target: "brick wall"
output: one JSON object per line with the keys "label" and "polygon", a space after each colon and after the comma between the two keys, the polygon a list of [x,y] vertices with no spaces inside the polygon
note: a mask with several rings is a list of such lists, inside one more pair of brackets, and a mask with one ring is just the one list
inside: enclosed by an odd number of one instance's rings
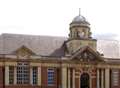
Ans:
{"label": "brick wall", "polygon": [[4,88],[4,68],[2,67],[0,67],[0,88]]}

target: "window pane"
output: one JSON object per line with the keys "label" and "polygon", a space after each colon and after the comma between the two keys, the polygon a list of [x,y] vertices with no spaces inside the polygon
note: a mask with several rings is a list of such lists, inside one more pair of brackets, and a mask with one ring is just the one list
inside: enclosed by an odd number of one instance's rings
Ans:
{"label": "window pane", "polygon": [[14,84],[14,67],[13,66],[9,66],[9,84]]}
{"label": "window pane", "polygon": [[48,80],[48,85],[53,85],[54,83],[54,68],[50,68],[47,70],[47,74],[48,78],[47,76]]}
{"label": "window pane", "polygon": [[33,67],[32,72],[33,70],[33,84],[37,84],[37,83],[38,79],[37,81],[38,77],[38,71],[37,73],[38,68],[37,67]]}
{"label": "window pane", "polygon": [[30,73],[29,68],[29,64],[26,62],[18,62],[17,67],[17,84],[29,84],[29,71]]}

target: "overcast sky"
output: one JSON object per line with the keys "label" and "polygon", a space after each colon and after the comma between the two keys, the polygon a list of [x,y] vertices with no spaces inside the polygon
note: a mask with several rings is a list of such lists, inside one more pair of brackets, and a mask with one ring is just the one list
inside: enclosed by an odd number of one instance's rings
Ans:
{"label": "overcast sky", "polygon": [[43,35],[62,36],[68,36],[69,30],[69,25],[73,18],[78,15],[79,11],[79,8],[81,8],[81,14],[90,22],[91,26],[91,30],[93,34],[98,35],[107,35],[114,37],[118,36],[117,39],[120,39],[120,0],[0,0],[0,33],[13,33],[24,34]]}

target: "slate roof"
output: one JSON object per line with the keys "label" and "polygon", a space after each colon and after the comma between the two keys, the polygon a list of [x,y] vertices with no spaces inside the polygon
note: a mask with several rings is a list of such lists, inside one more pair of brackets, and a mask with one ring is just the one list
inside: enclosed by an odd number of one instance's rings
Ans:
{"label": "slate roof", "polygon": [[[65,50],[64,42],[68,39],[65,37],[59,37],[43,36],[29,35],[13,34],[3,34],[1,35],[0,36],[0,54],[11,54],[16,50],[22,46],[24,45],[25,46],[31,50],[37,55],[46,56],[64,56],[64,48]],[[101,53],[103,53],[105,57],[110,57],[114,58],[119,57],[119,42],[117,41],[102,40],[98,40],[97,45],[97,50]]]}
{"label": "slate roof", "polygon": [[25,46],[31,50],[37,55],[46,56],[63,56],[64,54],[64,49],[63,45],[65,40],[67,39],[63,37],[59,37],[43,36],[37,36],[29,35],[13,34],[2,34],[0,37],[0,54],[12,54],[12,52],[13,52],[19,48],[24,45]]}

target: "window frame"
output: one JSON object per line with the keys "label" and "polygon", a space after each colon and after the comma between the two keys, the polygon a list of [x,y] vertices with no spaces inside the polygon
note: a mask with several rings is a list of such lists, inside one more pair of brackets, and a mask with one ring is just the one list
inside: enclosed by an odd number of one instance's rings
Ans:
{"label": "window frame", "polygon": [[55,84],[55,69],[53,68],[47,68],[47,85],[50,86],[54,86]]}

